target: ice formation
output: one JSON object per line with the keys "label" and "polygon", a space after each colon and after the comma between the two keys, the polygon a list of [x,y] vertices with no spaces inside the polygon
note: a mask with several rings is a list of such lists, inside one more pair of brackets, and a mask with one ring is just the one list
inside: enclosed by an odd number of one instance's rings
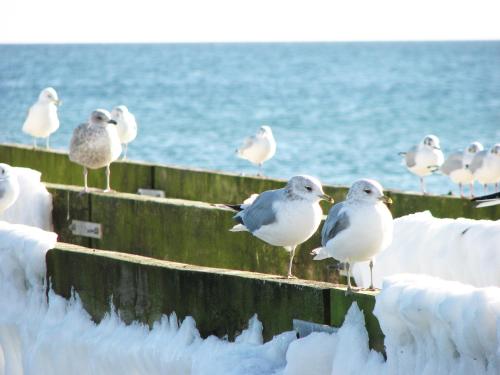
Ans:
{"label": "ice formation", "polygon": [[419,275],[401,274],[384,279],[382,293],[377,298],[375,312],[385,336],[387,359],[385,373],[390,374],[500,374],[500,288],[494,287],[479,288],[452,281],[444,281],[434,277]]}
{"label": "ice formation", "polygon": [[[457,281],[479,287],[488,286],[495,286],[500,287],[500,221],[463,219],[446,219],[434,218],[430,212],[426,211],[394,219],[394,235],[392,244],[375,258],[374,275],[374,286],[380,288],[384,277],[400,273],[406,273],[425,274],[439,277],[443,279]],[[357,285],[367,287],[369,283],[369,271],[367,263],[356,265],[353,272]]]}
{"label": "ice formation", "polygon": [[500,373],[500,287],[480,288],[421,275],[396,275],[385,280],[382,291],[377,299],[375,312],[385,334],[387,360],[379,353],[369,350],[363,314],[355,304],[350,308],[343,325],[336,333],[314,333],[298,340],[294,332],[284,332],[265,344],[262,339],[262,325],[255,316],[250,319],[248,328],[233,342],[213,337],[201,338],[193,319],[188,317],[180,324],[175,315],[165,316],[150,329],[142,324],[125,325],[113,311],[98,324],[93,323],[76,296],[68,301],[50,291],[47,299],[44,281],[46,251],[54,246],[57,234],[32,227],[0,222],[0,375],[36,375],[40,374],[63,375],[94,375],[225,374],[242,375],[389,374],[421,375],[425,374],[492,375]]}
{"label": "ice formation", "polygon": [[20,193],[18,198],[15,203],[2,214],[0,214],[0,219],[11,223],[28,225],[40,228],[46,230],[52,230],[51,218],[52,212],[52,198],[45,186],[41,181],[41,173],[32,169],[15,167],[14,171],[17,175],[20,188]]}

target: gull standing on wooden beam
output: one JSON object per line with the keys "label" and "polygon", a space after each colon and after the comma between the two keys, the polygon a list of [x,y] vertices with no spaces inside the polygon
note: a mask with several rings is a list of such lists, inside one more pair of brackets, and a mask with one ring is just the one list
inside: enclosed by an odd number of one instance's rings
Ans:
{"label": "gull standing on wooden beam", "polygon": [[238,157],[245,159],[259,166],[259,175],[262,175],[262,166],[264,162],[270,159],[275,155],[276,149],[276,143],[270,126],[262,125],[256,135],[246,138],[242,146],[235,151]]}
{"label": "gull standing on wooden beam", "polygon": [[110,165],[113,161],[117,160],[122,150],[116,127],[116,122],[112,120],[109,111],[102,109],[98,109],[93,111],[88,121],[80,125],[74,130],[70,145],[69,158],[72,161],[83,166],[84,172],[84,192],[88,192],[88,186],[87,182],[88,168],[95,169],[106,167],[106,187],[105,192],[112,191],[110,185]]}
{"label": "gull standing on wooden beam", "polygon": [[50,135],[56,131],[59,127],[59,120],[57,111],[57,107],[61,104],[56,91],[51,86],[42,90],[39,95],[37,102],[30,107],[28,111],[27,117],[22,128],[23,132],[32,136],[35,148],[37,147],[36,138],[46,138],[46,148],[49,149],[49,141]]}
{"label": "gull standing on wooden beam", "polygon": [[237,224],[230,230],[234,232],[241,231],[248,231],[258,238],[274,246],[283,246],[290,254],[290,258],[287,277],[292,278],[292,265],[296,247],[307,240],[315,233],[319,226],[323,215],[319,202],[323,199],[333,203],[333,199],[324,193],[320,182],[316,178],[308,176],[295,176],[290,179],[284,188],[266,191],[259,195],[255,195],[240,205],[225,205],[239,212],[233,217]]}
{"label": "gull standing on wooden beam", "polygon": [[405,157],[405,164],[409,171],[420,177],[421,188],[422,194],[426,194],[425,188],[424,177],[429,175],[438,170],[444,162],[444,157],[440,147],[439,137],[432,135],[427,135],[419,144],[412,147],[406,152],[401,152],[399,153]]}
{"label": "gull standing on wooden beam", "polygon": [[331,257],[347,265],[347,280],[348,284],[346,293],[352,293],[350,277],[352,265],[357,262],[370,261],[370,267],[371,281],[369,289],[373,290],[373,257],[392,243],[393,229],[393,217],[386,204],[392,204],[392,200],[384,195],[382,186],[376,180],[362,179],[355,182],[349,190],[346,200],[336,204],[331,208],[322,230],[322,236],[321,247],[315,249],[310,253],[315,256],[313,260],[321,260]]}

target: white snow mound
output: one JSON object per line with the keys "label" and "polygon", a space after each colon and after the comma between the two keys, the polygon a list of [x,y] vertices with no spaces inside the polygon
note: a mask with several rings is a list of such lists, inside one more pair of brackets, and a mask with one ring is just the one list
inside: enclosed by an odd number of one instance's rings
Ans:
{"label": "white snow mound", "polygon": [[[457,281],[478,287],[489,286],[500,286],[500,221],[463,219],[446,219],[434,218],[429,211],[418,213],[394,219],[394,236],[392,244],[375,258],[374,273],[374,286],[380,288],[384,277],[400,273],[426,274],[448,280]],[[360,263],[354,266],[353,272],[357,285],[369,287],[369,271],[367,263]]]}
{"label": "white snow mound", "polygon": [[41,180],[41,173],[33,169],[14,167],[14,172],[17,176],[20,188],[19,196],[15,203],[2,214],[0,214],[0,219],[10,223],[27,225],[37,227],[47,231],[52,231],[52,197]]}

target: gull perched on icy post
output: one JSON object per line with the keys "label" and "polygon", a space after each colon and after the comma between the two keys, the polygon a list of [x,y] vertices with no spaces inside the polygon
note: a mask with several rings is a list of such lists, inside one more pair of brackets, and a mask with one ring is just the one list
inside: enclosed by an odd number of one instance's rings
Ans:
{"label": "gull perched on icy post", "polygon": [[495,190],[498,190],[498,182],[500,182],[500,144],[496,143],[490,150],[483,150],[474,155],[474,157],[470,165],[470,169],[472,172],[475,179],[483,185],[484,194],[487,194],[487,185],[494,183],[495,185]]}
{"label": "gull perched on icy post", "polygon": [[349,190],[346,200],[336,204],[331,208],[322,230],[322,246],[313,250],[311,254],[315,255],[314,260],[321,260],[331,257],[341,262],[346,263],[348,284],[346,293],[351,293],[352,289],[350,280],[351,268],[354,263],[370,260],[371,285],[369,289],[373,290],[373,259],[375,255],[392,243],[393,223],[392,215],[386,205],[392,203],[391,199],[384,195],[382,186],[376,180],[362,179],[355,182]]}
{"label": "gull perched on icy post", "polygon": [[37,148],[36,138],[46,138],[46,148],[49,149],[49,141],[50,135],[56,131],[59,127],[59,120],[57,110],[57,106],[61,103],[56,92],[51,86],[42,90],[38,97],[38,101],[29,108],[27,117],[22,128],[23,132],[33,136],[34,148]]}
{"label": "gull perched on icy post", "polygon": [[132,142],[137,136],[137,125],[135,117],[128,109],[125,105],[121,105],[114,108],[111,113],[112,119],[116,121],[118,134],[120,141],[124,146],[123,157],[125,161],[127,153],[128,143]]}
{"label": "gull perched on icy post", "polygon": [[474,194],[473,187],[474,177],[470,169],[470,165],[473,159],[475,154],[483,150],[482,144],[478,142],[474,142],[469,145],[465,151],[458,151],[449,155],[444,163],[441,167],[442,174],[448,175],[453,182],[459,185],[460,192],[460,196],[464,198],[463,189],[463,184],[470,184],[470,194],[472,198]]}
{"label": "gull perched on icy post", "polygon": [[431,174],[440,168],[444,161],[444,157],[440,147],[440,143],[438,137],[434,135],[427,135],[419,144],[414,146],[406,152],[401,152],[400,155],[405,155],[405,164],[409,171],[420,177],[421,189],[423,194],[426,194],[425,190],[424,177]]}
{"label": "gull perched on icy post", "polygon": [[241,205],[225,205],[239,212],[233,217],[237,224],[230,230],[234,232],[241,231],[248,231],[258,238],[274,246],[281,246],[290,252],[290,260],[288,270],[288,278],[292,277],[292,265],[296,247],[307,240],[315,233],[319,226],[323,215],[319,202],[323,199],[333,203],[333,199],[324,193],[321,184],[316,178],[308,176],[295,176],[290,179],[284,188],[266,191],[258,195],[254,195]]}
{"label": "gull perched on icy post", "polygon": [[0,215],[13,204],[17,199],[19,195],[19,184],[17,178],[14,171],[12,167],[6,164],[0,163]]}
{"label": "gull perched on icy post", "polygon": [[84,172],[84,192],[88,191],[87,177],[88,173],[88,168],[95,169],[106,167],[106,173],[107,183],[105,192],[111,191],[110,182],[110,165],[113,161],[117,160],[122,150],[116,127],[116,122],[112,120],[109,111],[102,109],[98,109],[92,112],[88,122],[81,124],[74,130],[70,145],[69,158],[72,161],[83,166]]}
{"label": "gull perched on icy post", "polygon": [[243,144],[236,152],[238,157],[245,159],[259,166],[259,174],[262,174],[262,166],[264,162],[270,159],[275,155],[276,149],[276,143],[271,128],[266,125],[262,125],[256,135],[246,138]]}

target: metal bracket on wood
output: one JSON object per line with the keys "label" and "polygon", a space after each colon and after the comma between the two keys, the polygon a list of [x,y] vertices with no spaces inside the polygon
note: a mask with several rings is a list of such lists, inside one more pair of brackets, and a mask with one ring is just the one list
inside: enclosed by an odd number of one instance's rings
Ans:
{"label": "metal bracket on wood", "polygon": [[313,332],[320,332],[333,333],[338,331],[338,328],[323,324],[320,324],[308,321],[301,320],[297,319],[293,319],[293,329],[297,332],[298,338],[301,338],[307,336]]}
{"label": "metal bracket on wood", "polygon": [[139,195],[143,195],[150,196],[160,198],[165,198],[165,192],[162,190],[151,189],[140,188],[138,189],[138,193]]}
{"label": "metal bracket on wood", "polygon": [[69,228],[74,235],[94,238],[98,239],[102,239],[102,227],[100,223],[87,222],[87,221],[72,220],[71,224],[70,224]]}

